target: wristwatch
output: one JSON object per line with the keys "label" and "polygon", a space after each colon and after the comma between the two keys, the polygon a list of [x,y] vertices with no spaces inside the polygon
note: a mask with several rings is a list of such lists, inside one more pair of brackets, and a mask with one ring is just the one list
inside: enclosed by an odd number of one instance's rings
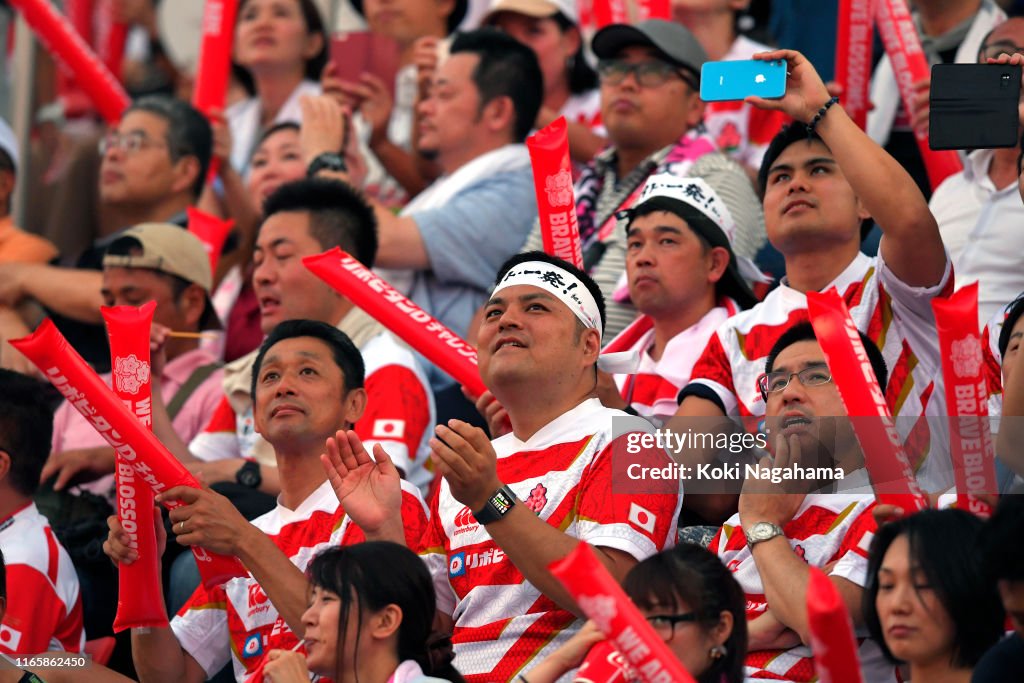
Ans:
{"label": "wristwatch", "polygon": [[259,464],[255,461],[246,461],[239,469],[236,473],[235,477],[238,484],[245,486],[249,488],[256,489],[261,485],[262,479]]}
{"label": "wristwatch", "polygon": [[311,161],[307,169],[307,178],[314,178],[318,172],[322,170],[344,173],[348,171],[347,165],[342,155],[335,152],[326,152],[320,154]]}
{"label": "wristwatch", "polygon": [[756,544],[769,540],[777,536],[784,536],[784,530],[777,524],[766,522],[757,522],[744,532],[745,534],[748,546],[752,547]]}
{"label": "wristwatch", "polygon": [[516,503],[516,497],[514,493],[507,485],[504,485],[494,492],[481,510],[473,512],[473,516],[482,526],[500,520]]}

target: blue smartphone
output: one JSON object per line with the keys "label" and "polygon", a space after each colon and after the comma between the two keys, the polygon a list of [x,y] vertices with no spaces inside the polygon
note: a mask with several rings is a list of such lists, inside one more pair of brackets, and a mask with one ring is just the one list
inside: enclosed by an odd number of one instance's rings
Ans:
{"label": "blue smartphone", "polygon": [[784,95],[786,86],[787,66],[785,61],[733,60],[735,61],[712,61],[704,63],[701,70],[700,96],[705,102],[741,100],[749,96],[756,96],[767,99],[780,98]]}

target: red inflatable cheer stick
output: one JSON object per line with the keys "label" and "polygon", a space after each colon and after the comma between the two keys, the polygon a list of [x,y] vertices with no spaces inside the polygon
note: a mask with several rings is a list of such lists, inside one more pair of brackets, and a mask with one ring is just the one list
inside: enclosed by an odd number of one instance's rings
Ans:
{"label": "red inflatable cheer stick", "polygon": [[817,568],[811,567],[807,595],[807,609],[811,640],[811,648],[814,656],[815,670],[819,683],[863,683],[851,620],[845,604],[837,590],[828,577]]}
{"label": "red inflatable cheer stick", "polygon": [[216,271],[216,267],[226,239],[235,224],[232,219],[223,220],[193,207],[187,207],[188,230],[199,238],[210,259],[211,277]]}
{"label": "red inflatable cheer stick", "polygon": [[842,87],[843,99],[843,107],[849,116],[862,130],[866,128],[867,115],[869,108],[869,88],[872,65],[872,54],[874,15],[874,4],[876,0],[839,0],[838,22],[835,61],[835,80]]}
{"label": "red inflatable cheer stick", "polygon": [[972,283],[947,298],[933,299],[932,306],[936,318],[950,432],[950,442],[957,494],[957,507],[985,517],[991,516],[991,506],[973,495],[979,493],[997,494],[998,487],[994,462],[994,448],[988,419],[987,390],[982,343],[978,329],[978,283]]}
{"label": "red inflatable cheer stick", "polygon": [[[118,607],[113,626],[115,634],[128,628],[166,626],[168,622],[161,591],[160,561],[153,522],[153,493],[149,486],[138,479],[131,465],[120,454],[116,457],[117,509],[122,528],[129,536],[131,545],[138,553],[138,560],[120,567],[118,578]],[[100,307],[107,328],[111,352],[112,381],[114,392],[143,425],[152,426],[152,391],[150,353],[150,330],[156,302],[151,301],[139,308],[128,306]]]}
{"label": "red inflatable cheer stick", "polygon": [[853,321],[844,302],[834,288],[824,293],[811,292],[807,294],[808,310],[811,322],[863,452],[865,464],[879,501],[900,507],[908,513],[926,508],[928,503],[918,484],[898,432]]}
{"label": "red inflatable cheer stick", "polygon": [[375,319],[476,396],[480,396],[486,389],[479,374],[475,349],[351,256],[338,247],[321,254],[304,258],[303,263],[312,272]]}
{"label": "red inflatable cheer stick", "polygon": [[560,117],[547,126],[528,138],[526,142],[531,158],[544,253],[559,257],[582,269],[583,265],[582,251],[575,202],[567,133],[567,125],[564,117]]}
{"label": "red inflatable cheer stick", "polygon": [[55,55],[74,75],[79,85],[89,96],[104,119],[111,125],[116,125],[125,109],[130,105],[130,99],[122,86],[64,17],[46,0],[10,0],[10,4],[19,12],[51,54]]}
{"label": "red inflatable cheer stick", "polygon": [[[238,0],[206,0],[203,17],[203,31],[200,46],[200,53],[195,80],[192,105],[199,111],[208,116],[215,110],[224,110],[231,67],[231,57]],[[207,178],[210,182],[219,174],[219,158],[213,157],[210,163]]]}
{"label": "red inflatable cheer stick", "polygon": [[[913,84],[929,77],[929,68],[908,7],[905,0],[877,0],[876,11],[876,23],[899,87],[904,108],[912,114]],[[925,164],[930,184],[933,190],[947,177],[962,170],[963,166],[955,151],[934,151],[929,147],[927,131],[919,127],[914,130],[919,149]]]}
{"label": "red inflatable cheer stick", "polygon": [[581,542],[564,558],[549,565],[549,569],[571,595],[579,607],[626,659],[643,681],[651,683],[695,683],[691,676],[596,557],[588,544]]}
{"label": "red inflatable cheer stick", "polygon": [[[9,342],[36,365],[44,375],[114,449],[116,455],[122,458],[155,493],[181,485],[199,488],[199,484],[189,472],[127,408],[69,344],[50,320],[46,318],[32,335]],[[194,545],[192,549],[205,587],[212,588],[234,577],[249,575],[247,571],[236,558],[213,554]],[[178,503],[169,501],[167,507],[177,507]]]}

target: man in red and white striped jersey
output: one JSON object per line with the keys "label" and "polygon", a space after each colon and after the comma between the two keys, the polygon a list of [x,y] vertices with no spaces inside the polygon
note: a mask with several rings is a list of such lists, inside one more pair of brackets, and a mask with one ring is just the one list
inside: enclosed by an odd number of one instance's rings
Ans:
{"label": "man in red and white striped jersey", "polygon": [[670,174],[656,174],[647,181],[635,207],[622,212],[627,217],[626,274],[630,299],[641,315],[605,347],[605,352],[637,351],[641,362],[635,372],[613,375],[619,393],[602,392],[602,403],[644,416],[669,416],[676,411],[678,393],[689,381],[691,371],[711,335],[727,318],[744,308],[752,307],[757,301],[745,279],[761,276],[751,260],[735,255],[732,244],[737,228],[727,204],[714,189],[715,178],[683,178]]}
{"label": "man in red and white striped jersey", "polygon": [[434,577],[440,616],[453,622],[454,666],[472,683],[511,681],[553,652],[581,627],[579,606],[547,568],[582,541],[590,544],[605,567],[619,580],[635,563],[674,543],[680,500],[680,481],[655,481],[639,490],[627,490],[626,461],[664,467],[668,460],[663,452],[625,453],[625,432],[634,431],[637,418],[603,406],[596,397],[597,366],[610,371],[608,354],[599,360],[604,313],[600,290],[590,277],[568,263],[541,252],[525,252],[504,263],[485,309],[478,336],[479,367],[484,383],[508,412],[513,431],[491,442],[483,431],[456,419],[436,429],[431,452],[443,480],[435,499],[422,553]]}
{"label": "man in red and white striped jersey", "polygon": [[[424,373],[412,351],[369,316],[308,271],[301,259],[338,246],[371,268],[377,251],[376,222],[373,212],[357,192],[340,182],[320,178],[286,183],[267,199],[264,208],[266,214],[255,245],[253,284],[259,302],[263,332],[268,333],[281,321],[292,319],[319,320],[335,326],[347,334],[361,351],[366,368],[367,407],[355,430],[367,442],[381,443],[406,478],[425,493],[434,476],[427,463],[429,432],[435,421],[433,396]],[[246,484],[276,496],[279,486],[272,449],[253,427],[253,411],[249,391],[254,352],[227,365],[224,370],[224,397],[204,431],[194,438],[187,448],[193,455],[208,462],[193,468],[209,483],[227,480]],[[243,477],[242,466],[260,475]]]}
{"label": "man in red and white striped jersey", "polygon": [[[376,529],[355,524],[334,493],[319,457],[326,439],[340,428],[349,430],[365,409],[364,368],[359,351],[343,333],[321,321],[293,320],[279,324],[264,341],[254,362],[251,388],[258,430],[274,448],[282,489],[276,508],[248,523],[226,498],[208,489],[177,487],[164,492],[161,497],[183,502],[169,514],[178,543],[238,557],[250,573],[212,588],[199,587],[167,627],[132,632],[133,659],[142,680],[172,680],[200,683],[231,662],[237,681],[245,682],[259,669],[270,649],[295,649],[304,630],[300,617],[308,605],[308,582],[303,572],[311,559],[323,548],[376,538]],[[400,478],[393,465],[388,471],[394,492],[395,523],[406,543],[415,548],[426,528],[426,507],[416,488]],[[104,550],[118,562],[135,559],[115,517]],[[158,516],[158,543],[166,541]]]}
{"label": "man in red and white striped jersey", "polygon": [[9,370],[0,369],[0,548],[7,562],[7,608],[0,623],[0,654],[38,654],[49,650],[79,652],[85,645],[81,596],[78,578],[69,556],[57,540],[45,517],[41,515],[32,499],[39,484],[39,476],[48,455],[52,429],[52,412],[46,404],[44,388],[39,382]]}
{"label": "man in red and white striped jersey", "polygon": [[[881,350],[891,373],[886,396],[893,415],[916,418],[944,413],[941,367],[931,299],[952,292],[951,266],[935,222],[919,189],[904,169],[858,128],[829,94],[812,65],[796,51],[782,50],[765,54],[767,59],[786,59],[790,74],[784,98],[773,100],[750,99],[757,106],[784,111],[797,122],[776,137],[765,156],[759,178],[764,191],[764,215],[769,240],[785,257],[787,278],[758,305],[729,319],[711,338],[680,397],[679,417],[737,415],[759,419],[766,407],[754,384],[771,346],[788,327],[807,318],[806,292],[836,288],[845,301],[856,324]],[[953,483],[947,457],[921,418],[903,435],[921,456],[916,463],[920,485],[929,490],[944,490]],[[859,252],[861,223],[872,217],[884,232],[876,259]],[[708,496],[702,514],[710,520],[721,520],[734,509],[735,498]]]}
{"label": "man in red and white striped jersey", "polygon": [[[837,589],[858,632],[858,651],[865,682],[882,683],[895,680],[893,666],[886,662],[878,645],[866,637],[860,601],[867,578],[867,553],[877,525],[871,511],[875,503],[861,451],[823,353],[811,325],[805,321],[786,330],[769,352],[764,374],[757,383],[767,406],[765,416],[775,460],[764,459],[761,465],[787,471],[820,467],[832,474],[798,482],[800,488],[782,487],[767,480],[748,478],[739,499],[739,513],[727,520],[710,545],[734,575],[746,594],[749,644],[746,665],[747,678],[803,682],[816,681],[806,605],[809,565],[824,570]],[[861,339],[880,387],[886,387],[887,369],[880,352],[861,332]]]}

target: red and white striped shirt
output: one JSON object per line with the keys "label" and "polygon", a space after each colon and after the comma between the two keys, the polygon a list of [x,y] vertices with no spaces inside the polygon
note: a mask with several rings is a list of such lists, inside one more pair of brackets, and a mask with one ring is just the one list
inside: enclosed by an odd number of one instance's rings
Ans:
{"label": "red and white striped shirt", "polygon": [[[664,482],[673,493],[626,494],[613,487],[613,418],[630,420],[624,412],[604,408],[597,399],[589,399],[552,421],[524,443],[510,433],[494,441],[498,477],[512,489],[520,501],[551,526],[595,546],[614,548],[641,560],[674,543],[680,503],[679,482]],[[452,496],[447,481],[443,481],[432,503],[432,514],[424,544],[423,557],[432,572],[440,611],[454,616],[454,665],[470,683],[510,681],[545,658],[579,629],[582,623],[529,583],[468,509]]]}
{"label": "red and white striped shirt", "polygon": [[7,572],[7,607],[0,628],[0,654],[36,654],[51,650],[58,651],[81,652],[85,644],[81,596],[78,578],[69,556],[57,540],[45,517],[41,515],[34,503],[30,503],[0,522],[0,549],[3,553]]}
{"label": "red and white striped shirt", "polygon": [[[258,668],[269,650],[277,648],[289,650],[297,645],[298,641],[257,582],[250,575],[233,579],[209,591],[200,585],[171,622],[171,627],[183,649],[196,660],[208,676],[212,676],[231,660],[237,681],[244,683]],[[314,556],[327,547],[350,545],[365,541],[363,531],[344,513],[329,482],[325,482],[293,511],[278,504],[274,510],[253,520],[252,524],[266,533],[300,570],[304,571]],[[417,489],[408,482],[402,481],[402,513],[407,545],[418,550],[427,523],[425,504]]]}
{"label": "red and white striped shirt", "polygon": [[[846,303],[856,327],[879,346],[890,374],[885,394],[892,414],[898,418],[897,424],[908,446],[908,455],[922,454],[916,465],[919,484],[929,491],[946,491],[953,483],[948,453],[940,435],[931,433],[924,416],[944,416],[946,411],[941,379],[941,362],[931,300],[952,293],[952,270],[948,257],[945,272],[939,284],[929,288],[910,287],[899,280],[885,265],[880,254],[876,259],[859,253],[846,269],[822,291],[835,287]],[[791,326],[808,320],[806,295],[781,283],[761,303],[728,319],[713,336],[693,369],[691,382],[681,393],[704,395],[711,390],[729,415],[762,417],[766,408],[755,381],[764,372],[767,355],[780,336]]]}
{"label": "red and white striped shirt", "polygon": [[[784,526],[785,536],[795,553],[809,565],[820,569],[831,563],[836,563],[829,575],[844,578],[861,587],[866,586],[868,553],[877,525],[871,513],[874,503],[874,496],[836,494],[808,494],[791,521]],[[710,547],[731,571],[745,593],[747,620],[753,620],[769,608],[762,581],[737,514],[727,521],[712,540]],[[802,645],[786,650],[764,650],[747,652],[745,675],[751,679],[781,680],[805,683],[818,680],[814,673],[813,655],[809,647]],[[859,656],[864,680],[879,683],[896,680],[894,666],[886,662],[877,644],[858,631]]]}

